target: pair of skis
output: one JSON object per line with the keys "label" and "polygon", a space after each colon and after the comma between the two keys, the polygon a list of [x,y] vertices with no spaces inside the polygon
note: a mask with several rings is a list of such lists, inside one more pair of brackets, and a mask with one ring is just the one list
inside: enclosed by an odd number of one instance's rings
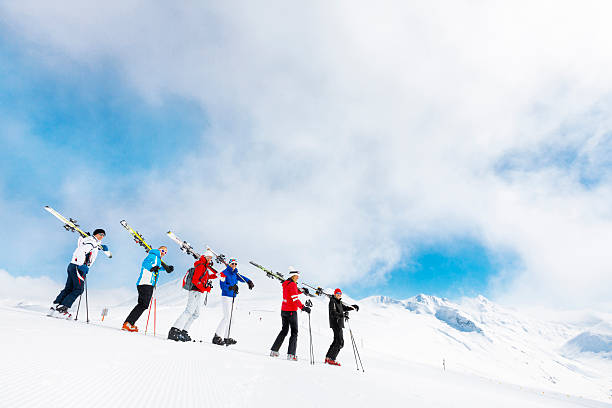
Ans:
{"label": "pair of skis", "polygon": [[[282,283],[283,282],[287,279],[279,272],[275,272],[260,265],[252,261],[249,261],[249,263],[265,272],[268,277],[272,279],[275,279]],[[310,293],[309,289],[303,286],[299,288],[304,294],[310,297],[314,297],[314,295]]]}
{"label": "pair of skis", "polygon": [[[71,218],[67,218],[49,206],[45,206],[44,209],[64,223],[64,227],[67,231],[76,232],[84,238],[90,236],[91,234],[82,230],[75,219]],[[109,251],[104,251],[101,244],[98,244],[98,249],[104,253],[108,258],[112,258],[112,253]]]}

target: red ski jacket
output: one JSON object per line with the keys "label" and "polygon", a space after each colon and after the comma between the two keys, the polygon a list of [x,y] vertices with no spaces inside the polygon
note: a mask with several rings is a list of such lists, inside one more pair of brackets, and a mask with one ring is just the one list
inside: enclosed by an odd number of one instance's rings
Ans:
{"label": "red ski jacket", "polygon": [[282,283],[283,290],[283,294],[282,311],[297,311],[298,307],[301,310],[304,306],[299,299],[298,295],[302,293],[298,288],[296,283],[292,279],[288,279]]}
{"label": "red ski jacket", "polygon": [[191,290],[196,290],[202,293],[205,292],[210,292],[211,287],[206,287],[207,281],[217,278],[217,272],[203,255],[194,264],[195,270],[193,274],[192,282],[195,287]]}

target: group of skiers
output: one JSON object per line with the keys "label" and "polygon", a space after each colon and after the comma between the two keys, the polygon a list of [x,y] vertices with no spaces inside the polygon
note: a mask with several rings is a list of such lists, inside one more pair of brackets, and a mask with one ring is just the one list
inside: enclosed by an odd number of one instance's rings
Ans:
{"label": "group of skiers", "polygon": [[[253,281],[238,272],[238,261],[232,258],[227,263],[222,256],[216,260],[227,266],[221,273],[213,268],[214,253],[208,248],[183,278],[183,288],[188,291],[187,305],[184,311],[175,321],[168,334],[168,339],[176,341],[191,341],[189,330],[193,322],[197,319],[204,300],[213,287],[212,281],[218,279],[221,292],[221,300],[223,316],[214,334],[212,342],[217,345],[231,345],[237,342],[229,334],[233,304],[238,293],[238,283],[246,283],[251,291],[254,286]],[[93,235],[79,238],[78,243],[67,269],[68,276],[65,287],[53,302],[49,315],[58,315],[65,318],[72,318],[69,310],[76,299],[83,293],[87,273],[95,261],[99,250],[108,251],[107,246],[100,243],[107,233],[102,229],[96,229]],[[270,357],[278,357],[280,348],[290,330],[287,359],[297,362],[298,309],[310,314],[311,308],[299,301],[299,295],[303,293],[298,287],[299,271],[290,266],[288,278],[282,283],[283,295],[281,310],[282,327],[271,347]],[[166,245],[158,248],[149,250],[141,266],[137,283],[138,301],[123,323],[122,330],[130,332],[139,332],[136,323],[143,313],[149,308],[160,271],[173,272],[174,266],[165,264],[162,259],[168,252]],[[342,293],[340,289],[336,289],[329,303],[329,323],[334,335],[332,343],[325,357],[325,363],[332,365],[341,365],[336,360],[338,354],[344,344],[343,335],[344,322],[350,310],[360,310],[357,305],[348,306],[341,301]]]}

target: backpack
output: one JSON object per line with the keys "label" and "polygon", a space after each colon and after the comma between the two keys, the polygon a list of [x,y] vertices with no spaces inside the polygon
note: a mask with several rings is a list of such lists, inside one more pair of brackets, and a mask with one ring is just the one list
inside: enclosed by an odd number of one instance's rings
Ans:
{"label": "backpack", "polygon": [[195,270],[195,268],[191,267],[187,272],[183,279],[183,289],[188,290],[188,291],[192,289],[194,285],[193,285],[192,281]]}

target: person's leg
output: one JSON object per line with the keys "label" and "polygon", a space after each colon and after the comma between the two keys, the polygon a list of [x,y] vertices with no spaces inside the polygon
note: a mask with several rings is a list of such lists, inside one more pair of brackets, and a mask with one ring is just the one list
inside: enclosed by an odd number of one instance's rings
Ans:
{"label": "person's leg", "polygon": [[233,298],[225,296],[221,297],[223,313],[223,317],[218,326],[215,332],[216,336],[217,336],[223,339],[227,337],[227,329],[229,322],[230,315],[231,311],[232,301]]}
{"label": "person's leg", "polygon": [[70,265],[72,265],[73,264],[69,264],[67,268],[67,278],[66,283],[64,289],[60,292],[56,298],[53,303],[56,304],[61,304],[61,303],[68,294],[69,293],[73,290],[72,284],[72,280],[70,274]]}
{"label": "person's leg", "polygon": [[139,296],[138,297],[138,303],[133,309],[127,317],[126,322],[130,323],[133,327],[144,311],[148,309],[151,299],[153,292],[153,285],[138,285],[137,288]]}
{"label": "person's leg", "polygon": [[292,355],[296,355],[297,344],[298,334],[298,322],[297,311],[295,312],[291,312],[291,316],[289,318],[289,324],[291,329],[291,333],[289,341],[288,354]]}
{"label": "person's leg", "polygon": [[185,309],[183,313],[178,317],[173,326],[174,327],[180,330],[187,329],[186,327],[187,323],[192,316],[196,308],[194,300],[194,294],[200,293],[196,291],[189,291],[188,293],[187,304]]}
{"label": "person's leg", "polygon": [[289,330],[289,312],[281,312],[282,328],[278,335],[271,348],[272,351],[278,352]]}
{"label": "person's leg", "polygon": [[343,346],[344,344],[343,336],[343,332],[342,328],[338,327],[337,327],[333,329],[334,331],[334,347],[330,355],[329,354],[329,358],[335,361],[339,352]]}
{"label": "person's leg", "polygon": [[334,352],[337,345],[337,341],[336,328],[334,327],[332,327],[333,335],[333,340],[326,354],[326,358],[333,359]]}
{"label": "person's leg", "polygon": [[201,304],[204,295],[205,294],[197,291],[190,291],[190,295],[189,299],[188,306],[190,313],[185,323],[184,322],[183,330],[188,331],[195,320],[199,317]]}
{"label": "person's leg", "polygon": [[79,277],[76,265],[70,264],[68,267],[68,271],[69,279],[71,279],[71,285],[72,289],[64,298],[60,303],[68,308],[70,308],[76,299],[83,293],[84,289],[84,280]]}

